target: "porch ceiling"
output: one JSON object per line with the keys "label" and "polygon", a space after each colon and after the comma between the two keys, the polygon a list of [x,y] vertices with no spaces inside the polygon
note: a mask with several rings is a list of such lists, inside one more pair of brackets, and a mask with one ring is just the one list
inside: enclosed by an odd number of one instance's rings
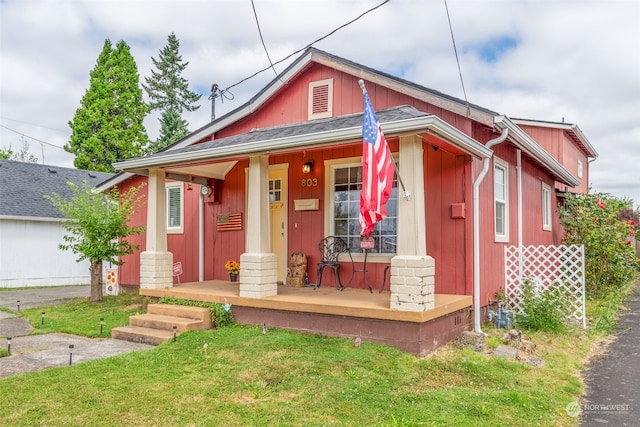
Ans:
{"label": "porch ceiling", "polygon": [[[225,161],[227,162],[213,163],[187,164],[170,165],[164,169],[169,178],[188,182],[198,182],[198,178],[204,178],[224,180],[227,174],[235,165],[238,161]],[[140,168],[138,169],[132,169],[131,172],[141,175],[148,176],[148,168]]]}

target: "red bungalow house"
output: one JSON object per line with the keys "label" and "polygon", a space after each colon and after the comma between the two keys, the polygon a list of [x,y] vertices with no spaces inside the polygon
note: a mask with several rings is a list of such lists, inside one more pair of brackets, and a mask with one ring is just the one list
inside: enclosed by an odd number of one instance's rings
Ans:
{"label": "red bungalow house", "polygon": [[[141,294],[187,296],[179,290],[195,286],[199,291],[192,298],[232,303],[237,320],[247,323],[267,322],[275,326],[340,335],[362,334],[362,338],[387,343],[423,355],[471,326],[480,331],[480,307],[485,307],[504,283],[504,245],[559,245],[562,235],[555,210],[560,191],[587,192],[589,159],[597,154],[576,126],[514,119],[313,48],[309,49],[249,102],[197,130],[161,153],[116,163],[122,173],[100,185],[103,189],[114,185],[129,186],[147,182],[147,209],[134,220],[147,226],[147,233],[140,238],[141,252],[127,257],[119,273],[121,285],[139,285]],[[357,271],[347,291],[335,292],[329,273],[319,289],[301,288],[296,295],[284,284],[291,252],[301,252],[307,255],[309,282],[316,282],[317,245],[325,236],[338,235],[347,240],[356,262],[353,268],[346,254],[342,255],[342,277],[348,279],[353,269],[362,270],[365,255],[359,245],[358,206],[361,175],[363,95],[357,81],[363,78],[400,173],[387,207],[390,216],[376,226],[375,247],[366,254],[366,275]],[[230,285],[224,265],[229,258],[240,261],[239,285]],[[181,284],[173,277],[172,264],[179,261],[182,266]],[[390,283],[382,293],[365,291],[369,283],[378,289],[383,282]]]}

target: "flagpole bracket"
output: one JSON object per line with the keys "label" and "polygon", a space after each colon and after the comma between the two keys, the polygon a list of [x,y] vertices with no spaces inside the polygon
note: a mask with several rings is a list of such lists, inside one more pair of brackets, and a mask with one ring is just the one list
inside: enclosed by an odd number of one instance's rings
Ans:
{"label": "flagpole bracket", "polygon": [[410,192],[409,192],[405,190],[403,194],[403,198],[407,201],[410,201],[411,196]]}

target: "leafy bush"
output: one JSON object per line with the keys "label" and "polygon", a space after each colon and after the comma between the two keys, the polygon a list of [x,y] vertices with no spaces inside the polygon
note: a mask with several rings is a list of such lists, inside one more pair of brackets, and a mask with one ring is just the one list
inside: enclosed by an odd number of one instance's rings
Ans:
{"label": "leafy bush", "polygon": [[585,285],[587,297],[596,298],[605,296],[629,282],[640,268],[640,262],[635,252],[633,242],[638,236],[635,229],[639,226],[634,219],[639,213],[632,210],[632,201],[619,199],[600,192],[580,195],[568,194],[563,207],[559,210],[561,223],[564,229],[563,243],[568,244],[583,244],[585,249]]}
{"label": "leafy bush", "polygon": [[180,299],[173,297],[161,297],[158,303],[201,307],[209,309],[212,315],[212,322],[217,329],[235,324],[231,310],[231,306],[218,303],[213,303]]}
{"label": "leafy bush", "polygon": [[558,332],[564,332],[567,328],[565,321],[567,318],[569,304],[567,299],[559,287],[552,285],[544,289],[538,290],[531,280],[525,279],[522,289],[522,302],[524,314],[519,315],[515,318],[518,326],[531,330],[560,333]]}

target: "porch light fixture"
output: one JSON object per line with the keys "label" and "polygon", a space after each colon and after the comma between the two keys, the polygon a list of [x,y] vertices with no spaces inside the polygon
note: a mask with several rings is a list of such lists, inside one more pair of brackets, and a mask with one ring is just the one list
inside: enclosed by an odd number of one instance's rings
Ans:
{"label": "porch light fixture", "polygon": [[307,174],[311,172],[313,167],[313,160],[306,162],[303,164],[302,171],[303,173]]}

